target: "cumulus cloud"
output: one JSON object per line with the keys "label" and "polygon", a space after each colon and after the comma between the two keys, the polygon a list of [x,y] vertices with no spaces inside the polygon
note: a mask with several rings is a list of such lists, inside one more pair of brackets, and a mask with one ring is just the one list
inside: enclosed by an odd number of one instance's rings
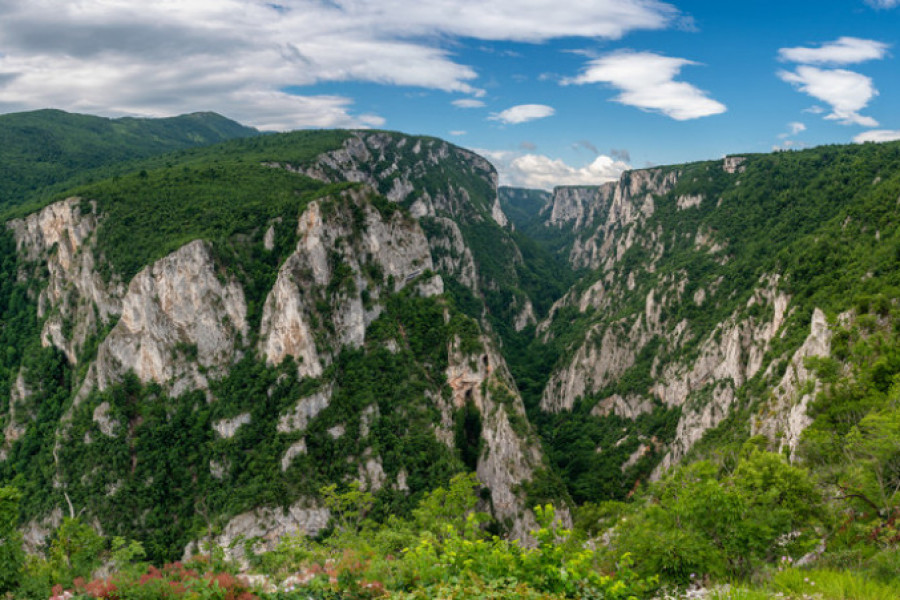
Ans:
{"label": "cumulus cloud", "polygon": [[855,72],[841,69],[829,70],[803,65],[793,72],[781,71],[777,74],[781,79],[793,85],[803,92],[830,105],[831,111],[824,119],[840,121],[842,124],[872,127],[879,125],[875,119],[859,114],[878,93],[873,84],[871,78]]}
{"label": "cumulus cloud", "polygon": [[138,114],[155,116],[208,108],[260,127],[378,125],[379,117],[352,114],[352,99],[333,96],[297,96],[286,91],[320,82],[361,81],[458,92],[477,97],[483,93],[474,83],[478,75],[472,67],[459,63],[443,41],[454,37],[531,42],[574,36],[614,39],[636,29],[662,29],[678,22],[680,15],[673,6],[656,0],[578,0],[561,10],[555,0],[498,0],[488,3],[478,0],[378,0],[284,0],[277,4],[253,0],[156,0],[147,4],[124,0],[81,0],[77,2],[0,0],[0,41],[0,112],[48,106],[113,115]]}
{"label": "cumulus cloud", "polygon": [[849,37],[842,37],[835,41],[826,43],[814,48],[806,47],[783,48],[779,49],[779,58],[784,61],[810,65],[822,64],[845,65],[881,59],[886,55],[889,45],[878,41]]}
{"label": "cumulus cloud", "polygon": [[676,120],[688,120],[722,113],[727,110],[725,105],[711,98],[703,91],[688,83],[674,80],[684,66],[698,64],[686,59],[669,57],[650,52],[620,52],[590,61],[582,73],[576,77],[565,80],[563,84],[578,84],[605,83],[617,88],[622,92],[612,100],[620,103],[663,114]]}
{"label": "cumulus cloud", "polygon": [[496,120],[506,124],[518,124],[551,116],[555,114],[555,108],[546,105],[536,104],[525,104],[511,107],[498,113],[492,113],[488,118],[491,120]]}
{"label": "cumulus cloud", "polygon": [[480,154],[489,159],[499,171],[501,185],[550,190],[559,185],[597,185],[618,179],[624,171],[632,167],[627,163],[605,155],[598,156],[588,165],[581,167],[573,167],[562,160],[532,153],[523,154],[507,151],[475,150]]}
{"label": "cumulus cloud", "polygon": [[463,98],[452,101],[452,105],[461,108],[480,108],[485,106],[485,103],[483,101],[471,98]]}
{"label": "cumulus cloud", "polygon": [[871,130],[862,133],[854,137],[853,141],[856,143],[875,142],[877,143],[895,141],[900,140],[900,130]]}

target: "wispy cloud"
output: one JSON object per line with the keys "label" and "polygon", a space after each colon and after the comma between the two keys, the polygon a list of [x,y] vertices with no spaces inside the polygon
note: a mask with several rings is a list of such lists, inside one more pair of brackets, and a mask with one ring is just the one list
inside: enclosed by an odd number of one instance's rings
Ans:
{"label": "wispy cloud", "polygon": [[788,131],[780,134],[778,136],[779,139],[785,139],[798,134],[806,130],[807,129],[806,125],[800,122],[792,122],[788,124]]}
{"label": "wispy cloud", "polygon": [[485,106],[485,102],[476,99],[468,98],[463,98],[452,101],[452,105],[460,108],[480,108]]}
{"label": "wispy cloud", "polygon": [[563,84],[576,84],[607,83],[622,91],[613,100],[620,103],[663,114],[676,120],[688,120],[723,113],[727,110],[725,105],[711,98],[703,91],[688,83],[675,80],[684,66],[698,64],[686,59],[669,57],[649,52],[619,52],[591,61],[579,76],[564,81]]}
{"label": "wispy cloud", "polygon": [[832,110],[824,119],[835,120],[843,124],[873,127],[878,125],[877,121],[871,117],[859,114],[878,93],[871,78],[855,72],[841,69],[829,70],[803,65],[793,72],[781,71],[777,74],[781,79],[793,85],[803,92],[828,104]]}
{"label": "wispy cloud", "polygon": [[82,0],[68,3],[52,0],[0,1],[0,37],[3,41],[0,70],[0,112],[47,106],[113,115],[138,114],[157,116],[201,108],[214,109],[259,127],[379,125],[380,117],[353,114],[353,99],[335,96],[298,96],[286,90],[322,82],[359,81],[458,92],[477,97],[483,93],[476,83],[479,74],[469,65],[461,64],[445,42],[446,38],[467,37],[490,41],[540,42],[563,37],[618,39],[630,31],[667,28],[677,23],[681,15],[672,5],[656,0],[591,0],[560,10],[557,0],[512,0],[447,2],[443,0],[334,0],[294,0],[275,5],[255,0],[159,0],[138,6],[130,0]]}
{"label": "wispy cloud", "polygon": [[810,65],[846,65],[881,59],[887,54],[889,45],[879,41],[849,37],[841,37],[836,41],[825,43],[817,47],[805,47],[781,48],[778,55],[780,60]]}
{"label": "wispy cloud", "polygon": [[537,104],[525,104],[511,107],[498,113],[493,113],[487,118],[509,124],[518,124],[551,116],[555,114],[555,110],[552,106]]}
{"label": "wispy cloud", "polygon": [[900,0],[866,0],[867,3],[876,8],[881,9],[889,9],[894,8],[900,6]]}
{"label": "wispy cloud", "polygon": [[854,137],[853,141],[856,143],[875,142],[887,142],[900,140],[900,130],[871,130],[862,133]]}

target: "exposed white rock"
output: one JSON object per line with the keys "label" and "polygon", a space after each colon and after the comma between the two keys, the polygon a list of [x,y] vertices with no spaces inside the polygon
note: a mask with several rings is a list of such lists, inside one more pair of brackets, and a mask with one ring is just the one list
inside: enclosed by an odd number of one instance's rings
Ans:
{"label": "exposed white rock", "polygon": [[212,426],[214,431],[218,434],[220,438],[226,439],[230,439],[236,434],[238,429],[243,425],[251,423],[252,418],[250,413],[242,413],[232,418],[224,419],[214,422]]}
{"label": "exposed white rock", "polygon": [[499,199],[499,197],[495,197],[491,210],[491,215],[495,222],[502,227],[506,227],[508,224],[508,219],[502,209]]}
{"label": "exposed white rock", "polygon": [[[260,348],[269,364],[279,364],[288,356],[298,359],[298,377],[317,376],[343,346],[359,347],[364,343],[367,326],[381,313],[381,306],[377,304],[367,310],[360,291],[368,288],[371,297],[377,298],[389,281],[393,281],[393,291],[401,288],[425,271],[433,268],[428,242],[418,224],[397,212],[386,219],[368,201],[372,191],[353,189],[332,200],[311,202],[299,219],[297,248],[281,267],[274,287],[265,301],[261,325]],[[352,285],[340,285],[337,293],[325,297],[325,291],[334,278],[335,259],[349,267]],[[334,325],[334,334],[322,338],[329,348],[318,348],[313,323],[329,317]],[[386,281],[368,281],[363,267],[366,262],[376,264]],[[443,282],[433,278],[424,287],[422,293],[441,293]],[[319,315],[316,303],[323,300],[332,307],[330,316]],[[351,204],[363,213],[364,219],[357,230]]]}
{"label": "exposed white rock", "polygon": [[[313,536],[326,527],[331,514],[327,508],[319,507],[315,501],[307,499],[301,499],[286,509],[261,507],[232,518],[223,529],[221,534],[213,536],[212,543],[224,550],[227,559],[235,561],[242,565],[247,566],[246,554],[244,542],[253,542],[254,552],[259,553],[274,550],[282,536],[301,534]],[[189,543],[185,550],[184,560],[188,560],[193,556],[203,551],[209,542],[206,538]]]}
{"label": "exposed white rock", "polygon": [[433,235],[429,238],[429,244],[435,257],[435,268],[440,271],[452,275],[461,283],[477,294],[478,290],[478,279],[477,270],[473,256],[463,237],[460,229],[456,222],[446,217],[436,217],[432,220],[439,229],[439,234]]}
{"label": "exposed white rock", "polygon": [[623,473],[633,466],[651,450],[651,447],[645,444],[641,444],[620,467]]}
{"label": "exposed white rock", "polygon": [[274,249],[275,241],[275,226],[271,225],[267,230],[264,236],[264,240],[263,241],[264,247],[267,251],[271,251]]}
{"label": "exposed white rock", "polygon": [[[809,334],[801,347],[794,353],[782,378],[763,408],[759,417],[751,421],[751,431],[753,435],[763,434],[773,440],[778,439],[780,452],[786,448],[794,455],[802,433],[813,421],[807,414],[808,405],[822,389],[822,383],[815,378],[815,374],[806,367],[805,360],[811,357],[826,357],[830,355],[832,332],[825,315],[820,309],[816,308],[812,315]],[[849,319],[849,313],[844,313],[838,321]],[[808,381],[814,381],[813,389],[806,389]]]}
{"label": "exposed white rock", "polygon": [[533,306],[530,300],[526,298],[522,309],[516,316],[514,323],[514,327],[515,331],[520,332],[527,327],[536,323],[536,318],[534,312]]}
{"label": "exposed white rock", "polygon": [[[27,261],[46,260],[48,277],[46,286],[41,290],[38,300],[38,317],[46,317],[41,334],[43,346],[53,345],[61,350],[72,364],[77,363],[79,353],[87,338],[96,333],[100,324],[105,324],[121,312],[121,298],[125,288],[119,283],[105,283],[99,273],[93,251],[93,234],[99,222],[93,203],[82,202],[81,198],[69,198],[51,205],[27,217],[10,221],[7,226],[14,234],[19,255]],[[38,272],[19,275],[29,278],[43,276]],[[83,207],[91,208],[89,212],[82,212]]]}
{"label": "exposed white rock", "polygon": [[359,472],[358,479],[361,485],[361,489],[375,493],[384,487],[387,477],[384,471],[380,456],[367,458],[365,463],[359,465]]}
{"label": "exposed white rock", "polygon": [[743,173],[746,169],[745,161],[747,157],[733,156],[731,157],[726,157],[723,161],[723,170],[728,173],[732,174],[739,173]]}
{"label": "exposed white rock", "polygon": [[209,464],[210,474],[213,478],[222,480],[231,468],[231,464],[227,459],[219,460],[212,459]]}
{"label": "exposed white rock", "polygon": [[574,231],[596,226],[596,230],[584,240],[580,236],[574,244],[568,260],[574,267],[595,269],[602,266],[606,270],[610,270],[636,241],[634,226],[645,222],[655,209],[654,197],[668,193],[678,181],[679,172],[660,169],[628,171],[622,175],[619,181],[594,188],[556,188],[548,225],[570,224]]}
{"label": "exposed white rock", "polygon": [[679,210],[685,210],[685,209],[698,207],[702,204],[703,200],[703,195],[682,195],[677,198],[677,206]]}
{"label": "exposed white rock", "polygon": [[644,414],[648,414],[653,412],[653,404],[650,399],[640,396],[631,394],[626,397],[617,394],[613,395],[600,401],[591,411],[591,415],[600,417],[604,417],[613,414],[623,418],[634,419]]}
{"label": "exposed white rock", "polygon": [[52,533],[62,524],[63,516],[62,510],[56,506],[51,512],[28,522],[21,530],[23,535],[23,548],[27,554],[33,555],[42,554],[47,543]]}
{"label": "exposed white rock", "polygon": [[301,439],[301,440],[291,445],[286,451],[281,460],[281,467],[282,471],[287,471],[293,461],[293,459],[300,455],[307,454],[307,449],[305,439]]}
{"label": "exposed white rock", "polygon": [[333,391],[333,387],[329,385],[311,395],[299,400],[292,411],[282,416],[279,420],[277,427],[278,433],[289,433],[293,432],[304,431],[310,422],[323,410],[329,405]]}
{"label": "exposed white rock", "polygon": [[439,275],[436,275],[421,281],[417,284],[416,289],[418,294],[423,297],[430,297],[439,295],[444,293],[444,285],[442,277]]}
{"label": "exposed white rock", "polygon": [[[748,302],[748,307],[757,304],[767,307],[771,314],[771,318],[760,320],[754,317],[739,318],[739,313],[732,316],[709,335],[701,347],[699,355],[690,365],[668,365],[659,381],[653,388],[654,395],[667,406],[682,406],[682,411],[675,437],[666,456],[654,472],[656,478],[672,465],[678,462],[706,431],[717,426],[726,418],[735,399],[735,390],[756,374],[762,366],[763,358],[784,323],[791,298],[778,288],[780,276],[767,276],[760,279],[760,285]],[[688,402],[691,395],[705,388],[713,390],[706,402]]]}
{"label": "exposed white rock", "polygon": [[[506,365],[487,337],[482,337],[483,353],[469,356],[460,352],[458,340],[454,342],[449,350],[449,362],[446,374],[451,392],[451,406],[458,408],[471,401],[482,415],[482,437],[485,449],[478,461],[476,473],[480,481],[490,489],[493,507],[498,517],[513,519],[514,525],[511,533],[514,537],[526,539],[535,522],[519,490],[522,483],[531,479],[534,473],[541,465],[541,455],[538,441],[515,430],[510,421],[510,414],[518,415],[526,424],[524,406],[514,387]],[[505,392],[507,405],[501,404],[495,397],[495,390]],[[452,423],[452,418],[447,413],[443,417],[444,423]],[[448,407],[442,406],[446,413]]]}
{"label": "exposed white rock", "polygon": [[369,434],[372,426],[379,417],[379,409],[377,404],[373,404],[366,407],[361,414],[360,427],[360,439],[366,438]]}
{"label": "exposed white rock", "polygon": [[124,300],[121,318],[100,346],[96,361],[92,366],[83,391],[95,385],[102,390],[116,382],[128,371],[133,371],[143,383],[151,381],[167,385],[174,395],[208,387],[207,374],[221,374],[236,358],[247,332],[246,305],[242,288],[234,280],[224,283],[219,279],[208,244],[197,239],[138,273],[130,283]]}
{"label": "exposed white rock", "polygon": [[328,429],[327,432],[333,439],[338,439],[344,435],[346,431],[346,427],[342,424],[338,424]]}
{"label": "exposed white rock", "polygon": [[119,422],[109,417],[109,412],[111,407],[109,403],[105,401],[97,406],[94,410],[92,416],[93,421],[97,423],[98,427],[103,434],[110,437],[116,437],[116,431],[120,425]]}

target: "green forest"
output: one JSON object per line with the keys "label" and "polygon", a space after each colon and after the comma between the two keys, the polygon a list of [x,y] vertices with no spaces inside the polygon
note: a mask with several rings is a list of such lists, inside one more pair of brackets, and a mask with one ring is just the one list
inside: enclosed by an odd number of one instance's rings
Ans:
{"label": "green forest", "polygon": [[[83,387],[92,364],[119,317],[101,318],[78,349],[76,362],[42,336],[42,328],[63,309],[38,302],[50,279],[47,257],[27,259],[9,226],[0,230],[0,424],[4,428],[0,477],[0,593],[12,598],[419,599],[485,598],[634,600],[683,597],[688,589],[705,588],[712,599],[808,598],[877,600],[900,597],[900,228],[900,143],[833,146],[745,157],[744,171],[728,174],[719,160],[660,168],[679,173],[674,188],[655,197],[655,210],[635,227],[635,236],[662,231],[659,254],[636,242],[622,252],[614,268],[573,268],[568,253],[594,232],[547,226],[542,215],[552,194],[501,188],[500,201],[514,226],[503,227],[490,217],[496,193],[490,171],[466,152],[433,138],[412,138],[389,132],[313,131],[263,135],[211,114],[157,121],[95,119],[51,111],[0,118],[4,140],[0,186],[4,220],[22,217],[55,201],[76,196],[80,213],[98,219],[89,243],[103,285],[128,285],[143,269],[195,239],[208,243],[220,282],[237,282],[245,295],[248,330],[229,369],[209,375],[209,388],[180,393],[131,373],[103,389]],[[653,476],[689,407],[654,402],[636,418],[595,412],[598,402],[615,395],[650,398],[666,366],[690,362],[730,319],[769,319],[772,307],[752,300],[761,279],[774,274],[790,305],[754,376],[736,386],[729,415],[704,434],[677,466]],[[264,306],[285,262],[299,247],[298,220],[312,204],[347,221],[350,234],[322,259],[333,276],[322,286],[300,273],[316,346],[330,357],[319,375],[299,378],[296,358],[271,365],[259,348]],[[619,377],[597,391],[581,395],[570,410],[544,411],[540,401],[552,375],[570,362],[592,329],[634,323],[651,294],[680,279],[685,287],[662,304],[661,323],[685,325],[690,334],[677,344],[660,328]],[[831,338],[829,356],[805,358],[808,422],[794,450],[755,432],[817,309],[825,314]],[[402,282],[386,275],[370,253],[347,257],[365,239],[366,210],[389,224],[424,236],[436,265],[461,265],[465,255],[450,243],[456,229],[477,270],[474,283],[455,266],[418,270]],[[497,419],[540,456],[538,467],[511,491],[526,503],[529,534],[513,540],[514,519],[502,516],[482,479]],[[263,505],[283,512],[304,497],[328,509],[327,524],[314,535],[238,539],[228,548],[216,543],[231,519]],[[471,395],[453,407],[449,349],[458,348],[468,374],[484,370],[492,351],[502,357],[499,386],[484,378],[479,393],[497,403],[503,418],[483,413]],[[378,136],[380,145],[350,177],[335,165],[303,170],[362,135]],[[340,307],[358,296],[367,319],[362,344],[336,342]],[[327,392],[328,402],[301,430],[285,430],[279,423],[301,399]],[[599,282],[622,293],[597,311],[573,300]],[[388,485],[370,490],[360,473],[374,456]],[[197,345],[178,343],[170,360],[197,362]],[[401,203],[386,199],[403,176],[412,189]],[[435,203],[432,212],[413,218],[414,203],[425,196]],[[719,251],[697,246],[700,230],[722,243]],[[242,421],[232,436],[216,434],[215,423]],[[678,197],[705,197],[699,207],[679,208]],[[691,394],[694,405],[710,401],[711,387]],[[440,276],[443,294],[421,293]],[[30,539],[41,526],[48,535],[36,545]],[[516,322],[527,302],[532,320]],[[689,302],[701,288],[711,300]],[[79,325],[63,320],[63,336]]]}

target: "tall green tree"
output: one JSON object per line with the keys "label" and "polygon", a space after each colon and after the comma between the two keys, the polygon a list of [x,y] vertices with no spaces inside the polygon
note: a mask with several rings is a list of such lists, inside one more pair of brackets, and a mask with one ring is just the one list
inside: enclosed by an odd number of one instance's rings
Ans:
{"label": "tall green tree", "polygon": [[0,593],[4,593],[12,590],[18,585],[24,560],[24,552],[22,546],[22,536],[17,528],[19,517],[19,505],[22,495],[15,487],[1,487],[0,492]]}

